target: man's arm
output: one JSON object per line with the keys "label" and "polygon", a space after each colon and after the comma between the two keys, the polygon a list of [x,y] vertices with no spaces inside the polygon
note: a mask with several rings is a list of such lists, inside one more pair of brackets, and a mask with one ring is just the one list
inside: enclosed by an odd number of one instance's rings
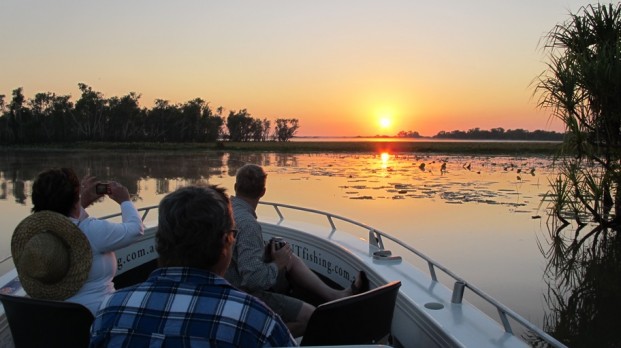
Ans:
{"label": "man's arm", "polygon": [[242,279],[241,283],[241,287],[249,291],[262,290],[267,290],[275,284],[278,274],[278,268],[275,263],[267,263],[263,261],[264,245],[261,228],[259,224],[255,222],[253,223],[244,223],[237,226],[239,232],[236,238],[237,265],[238,271]]}

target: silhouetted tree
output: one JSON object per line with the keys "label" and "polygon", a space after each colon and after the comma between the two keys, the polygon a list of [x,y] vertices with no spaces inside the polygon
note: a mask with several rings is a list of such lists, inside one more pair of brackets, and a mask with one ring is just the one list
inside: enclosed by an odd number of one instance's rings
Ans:
{"label": "silhouetted tree", "polygon": [[418,133],[420,132],[412,131],[400,131],[397,135],[397,137],[410,138],[419,138],[423,137]]}
{"label": "silhouetted tree", "polygon": [[[47,142],[62,141],[68,141],[72,139],[74,132],[74,125],[71,120],[73,110],[73,105],[69,100],[71,96],[57,96],[53,93],[48,92],[44,93],[37,93],[34,98],[28,102],[32,116],[35,121],[31,125],[33,133],[27,138],[30,142],[38,140]],[[42,138],[36,139],[38,133]]]}
{"label": "silhouetted tree", "polygon": [[298,119],[288,119],[280,118],[276,120],[275,133],[276,139],[283,142],[290,140],[294,136],[297,131],[299,127],[299,123]]}
{"label": "silhouetted tree", "polygon": [[86,140],[103,140],[105,127],[104,112],[106,106],[106,102],[100,92],[93,91],[91,87],[83,83],[79,83],[78,86],[82,94],[80,98],[75,105],[74,120],[78,133],[78,138]]}
{"label": "silhouetted tree", "polygon": [[9,105],[8,122],[8,126],[11,131],[13,136],[13,140],[17,143],[21,142],[21,131],[23,120],[23,109],[25,98],[22,92],[22,87],[13,90],[11,103]]}
{"label": "silhouetted tree", "polygon": [[554,116],[563,121],[568,132],[564,142],[565,149],[576,156],[562,156],[562,175],[560,179],[575,198],[564,202],[564,208],[575,213],[576,217],[581,213],[589,213],[598,223],[620,226],[621,220],[621,3],[605,5],[601,4],[584,6],[566,22],[558,25],[548,34],[545,48],[549,54],[548,69],[539,76],[537,91],[541,93],[540,106],[551,109]]}
{"label": "silhouetted tree", "polygon": [[237,112],[230,111],[226,121],[227,126],[229,134],[229,140],[238,142],[243,141],[249,141],[253,133],[254,120],[245,108]]}
{"label": "silhouetted tree", "polygon": [[108,101],[107,117],[105,137],[106,140],[121,141],[134,141],[144,137],[143,126],[145,112],[139,108],[139,101],[140,95],[132,92],[127,95],[120,98],[116,97],[112,97]]}
{"label": "silhouetted tree", "polygon": [[[218,107],[215,114],[206,102],[199,97],[185,103],[172,105],[167,100],[157,99],[152,109],[141,108],[139,104],[140,95],[134,92],[121,97],[104,98],[103,94],[94,90],[86,84],[81,83],[77,85],[82,95],[74,105],[70,100],[70,96],[57,96],[52,92],[38,93],[30,101],[24,97],[22,88],[15,89],[10,104],[6,105],[4,95],[0,95],[0,143],[6,144],[21,143],[78,141],[82,140],[115,141],[213,142],[220,140],[224,133],[225,120],[222,107]],[[270,120],[253,119],[245,108],[237,112],[231,111],[226,121],[229,139],[233,141],[266,141],[270,136]],[[297,123],[289,131],[296,132]]]}
{"label": "silhouetted tree", "polygon": [[222,116],[222,107],[217,108],[217,114],[214,114],[210,108],[207,107],[203,109],[202,120],[204,127],[203,134],[204,136],[203,141],[211,142],[215,142],[221,137],[222,133],[222,127],[224,124],[224,120]]}

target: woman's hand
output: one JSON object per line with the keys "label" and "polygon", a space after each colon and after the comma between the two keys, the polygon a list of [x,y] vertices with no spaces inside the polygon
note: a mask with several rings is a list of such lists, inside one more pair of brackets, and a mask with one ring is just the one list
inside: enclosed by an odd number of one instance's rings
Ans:
{"label": "woman's hand", "polygon": [[130,200],[130,196],[128,191],[126,187],[115,181],[110,181],[109,183],[108,196],[119,204]]}
{"label": "woman's hand", "polygon": [[91,205],[97,200],[103,196],[96,193],[95,187],[98,182],[96,177],[88,175],[83,177],[81,181],[80,188],[80,203],[83,208],[86,208]]}

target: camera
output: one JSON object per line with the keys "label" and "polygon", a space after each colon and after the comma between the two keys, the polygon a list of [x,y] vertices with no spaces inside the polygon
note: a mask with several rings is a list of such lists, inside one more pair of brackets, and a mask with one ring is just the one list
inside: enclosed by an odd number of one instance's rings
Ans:
{"label": "camera", "polygon": [[273,237],[270,241],[271,244],[272,242],[275,246],[275,250],[279,250],[281,248],[285,245],[286,245],[286,241],[283,238],[279,237]]}
{"label": "camera", "polygon": [[285,244],[286,246],[286,242],[283,238],[279,237],[274,237],[269,240],[269,242],[265,245],[264,252],[264,257],[263,257],[265,262],[271,262],[273,259],[271,254],[272,250],[271,249],[273,244],[276,251],[277,250],[281,249]]}
{"label": "camera", "polygon": [[106,183],[97,183],[95,187],[95,192],[98,194],[107,194],[108,192],[109,185]]}

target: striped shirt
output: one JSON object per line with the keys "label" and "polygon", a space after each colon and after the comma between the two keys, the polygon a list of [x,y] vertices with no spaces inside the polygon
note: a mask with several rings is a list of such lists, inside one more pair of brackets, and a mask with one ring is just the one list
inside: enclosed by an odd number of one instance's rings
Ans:
{"label": "striped shirt", "polygon": [[278,268],[274,262],[267,263],[263,260],[265,245],[263,238],[261,226],[257,221],[255,211],[251,205],[242,199],[236,197],[232,197],[232,203],[233,213],[238,231],[234,248],[231,262],[228,269],[225,274],[225,277],[232,285],[251,293],[263,290],[268,290],[276,283],[278,275]]}
{"label": "striped shirt", "polygon": [[104,301],[91,328],[91,347],[256,347],[295,346],[296,344],[282,320],[258,299],[234,288],[224,279],[210,272],[194,268],[171,267],[157,269],[151,273],[146,282],[130,287],[118,290]]}

